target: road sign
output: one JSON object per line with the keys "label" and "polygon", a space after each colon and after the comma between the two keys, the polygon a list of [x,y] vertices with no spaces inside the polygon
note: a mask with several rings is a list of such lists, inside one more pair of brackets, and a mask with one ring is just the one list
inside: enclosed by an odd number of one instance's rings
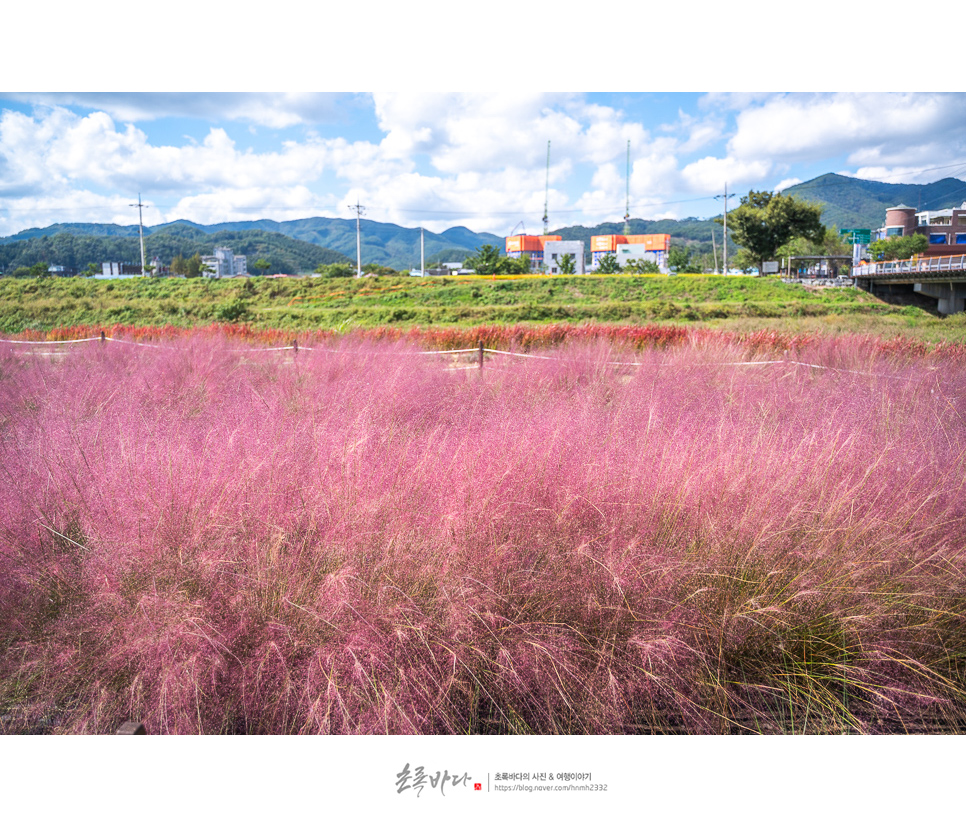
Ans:
{"label": "road sign", "polygon": [[851,243],[856,244],[869,244],[871,241],[871,229],[841,229],[840,234],[844,236],[848,236]]}

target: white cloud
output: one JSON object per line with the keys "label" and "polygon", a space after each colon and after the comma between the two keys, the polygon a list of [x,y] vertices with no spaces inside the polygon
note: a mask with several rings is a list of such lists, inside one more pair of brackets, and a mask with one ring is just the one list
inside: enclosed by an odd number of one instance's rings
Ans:
{"label": "white cloud", "polygon": [[[107,195],[81,189],[71,189],[51,195],[22,197],[4,201],[3,209],[0,213],[0,236],[12,235],[29,228],[42,228],[59,222],[89,222],[114,223],[127,226],[138,224],[137,208],[131,206],[132,198],[126,195],[112,194]],[[144,224],[149,225],[165,222],[168,218],[157,208],[149,206],[143,210]]]}
{"label": "white cloud", "polygon": [[374,94],[375,109],[380,127],[387,134],[380,146],[390,155],[427,154],[436,171],[454,175],[466,170],[494,171],[511,167],[541,171],[545,169],[546,143],[549,139],[561,154],[567,155],[581,129],[580,122],[559,107],[567,104],[569,96],[525,93],[394,94]]}
{"label": "white cloud", "polygon": [[88,183],[136,192],[238,187],[249,188],[271,184],[292,186],[316,180],[329,168],[341,177],[375,176],[399,169],[398,162],[380,159],[377,146],[364,142],[350,144],[341,139],[283,143],[279,151],[256,153],[250,150],[241,151],[222,128],[211,128],[200,144],[192,142],[180,147],[151,145],[142,131],[130,124],[120,131],[107,113],[97,112],[81,118],[59,107],[31,118],[6,110],[0,122],[0,190],[8,192],[28,186],[44,191],[67,182]]}
{"label": "white cloud", "polygon": [[677,123],[662,125],[660,129],[665,132],[676,134],[686,134],[688,138],[678,142],[676,150],[678,154],[687,154],[692,153],[722,138],[726,128],[726,120],[718,113],[702,118],[695,117],[679,109]]}
{"label": "white cloud", "polygon": [[328,93],[223,93],[128,92],[107,93],[6,93],[7,98],[28,103],[64,107],[72,106],[101,111],[121,122],[137,122],[169,117],[188,117],[214,121],[245,121],[276,129],[297,125],[333,121],[344,111],[346,101],[356,98],[350,94]]}
{"label": "white cloud", "polygon": [[[266,208],[271,208],[271,218],[277,220],[300,219],[317,213],[320,198],[304,185],[236,188],[222,188],[183,198],[171,209],[166,212],[166,220],[185,219],[204,224],[250,219],[259,219],[266,216]],[[330,194],[328,199],[330,203],[334,201]]]}
{"label": "white cloud", "polygon": [[740,189],[760,182],[768,176],[771,170],[771,163],[765,160],[742,160],[730,156],[725,158],[705,157],[685,166],[681,173],[683,179],[693,192],[712,195],[722,193],[726,182],[729,189],[733,188]]}
{"label": "white cloud", "polygon": [[803,182],[803,180],[797,177],[793,177],[789,178],[786,178],[782,180],[770,190],[776,192],[780,192],[796,184]]}
{"label": "white cloud", "polygon": [[737,129],[728,146],[729,153],[740,159],[761,159],[802,160],[834,156],[848,152],[859,165],[869,154],[896,153],[905,157],[928,136],[937,143],[937,149],[945,139],[950,143],[945,156],[966,151],[962,136],[963,114],[966,110],[966,94],[863,93],[777,95],[760,104],[756,103],[739,113],[736,119]]}

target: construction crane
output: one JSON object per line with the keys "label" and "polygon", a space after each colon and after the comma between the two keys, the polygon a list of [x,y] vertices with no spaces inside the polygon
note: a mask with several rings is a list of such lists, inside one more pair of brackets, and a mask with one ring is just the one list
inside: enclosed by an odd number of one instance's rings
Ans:
{"label": "construction crane", "polygon": [[630,230],[629,221],[630,217],[629,210],[629,197],[630,175],[630,140],[628,140],[627,145],[626,187],[627,191],[626,202],[626,206],[624,218],[624,227],[623,231],[624,235],[630,234]]}
{"label": "construction crane", "polygon": [[551,142],[548,139],[547,156],[546,178],[545,201],[545,205],[543,218],[543,233],[546,237],[548,233],[548,208],[549,186],[550,151]]}

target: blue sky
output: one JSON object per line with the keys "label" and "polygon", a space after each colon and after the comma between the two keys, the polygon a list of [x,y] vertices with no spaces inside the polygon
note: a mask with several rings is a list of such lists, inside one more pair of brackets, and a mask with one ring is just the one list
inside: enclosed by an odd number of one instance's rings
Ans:
{"label": "blue sky", "polygon": [[[351,217],[349,206],[359,201],[370,219],[439,231],[457,225],[504,235],[512,230],[541,233],[545,198],[551,227],[621,220],[627,200],[627,148],[630,141],[630,212],[640,218],[711,216],[721,211],[720,193],[779,188],[829,172],[890,182],[925,182],[966,173],[965,95],[957,93],[544,93],[516,90],[495,93],[0,93],[0,236],[65,221],[135,223],[138,192],[146,206],[145,223],[154,224],[182,218],[204,223],[263,218]],[[547,141],[550,145],[549,197],[547,191]]]}

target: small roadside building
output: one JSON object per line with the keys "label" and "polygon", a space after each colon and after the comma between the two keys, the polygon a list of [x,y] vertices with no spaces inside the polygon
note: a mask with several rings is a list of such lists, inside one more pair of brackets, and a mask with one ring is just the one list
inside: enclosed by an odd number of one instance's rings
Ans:
{"label": "small roadside building", "polygon": [[562,240],[558,238],[557,240],[549,240],[544,244],[542,260],[546,273],[552,275],[561,274],[561,262],[566,254],[574,257],[574,274],[585,274],[586,270],[585,257],[585,247],[583,241]]}

